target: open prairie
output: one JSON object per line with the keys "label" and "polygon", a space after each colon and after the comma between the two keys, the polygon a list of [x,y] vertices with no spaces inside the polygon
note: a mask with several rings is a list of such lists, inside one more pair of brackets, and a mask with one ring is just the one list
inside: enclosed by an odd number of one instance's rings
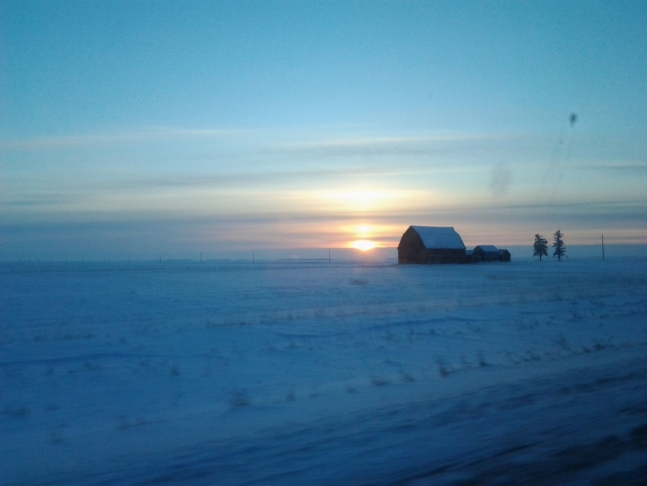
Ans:
{"label": "open prairie", "polygon": [[564,262],[520,260],[509,263],[435,266],[396,265],[381,263],[285,261],[257,263],[225,262],[99,263],[3,263],[0,267],[0,483],[13,485],[24,484],[364,484],[643,484],[647,477],[647,260],[638,258],[595,259],[583,258]]}

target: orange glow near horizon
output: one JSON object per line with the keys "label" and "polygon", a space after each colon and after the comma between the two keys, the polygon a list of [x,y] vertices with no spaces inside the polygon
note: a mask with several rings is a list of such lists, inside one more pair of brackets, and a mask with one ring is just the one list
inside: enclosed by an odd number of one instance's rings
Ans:
{"label": "orange glow near horizon", "polygon": [[351,228],[349,228],[351,233],[353,234],[356,239],[350,242],[349,247],[365,252],[373,249],[377,246],[376,242],[370,239],[374,233],[374,229],[371,225],[367,224],[358,224],[360,225],[355,225]]}
{"label": "orange glow near horizon", "polygon": [[376,246],[375,242],[368,240],[357,240],[352,242],[351,243],[350,247],[363,251],[368,251],[374,249]]}
{"label": "orange glow near horizon", "polygon": [[400,231],[400,227],[387,224],[381,224],[365,220],[349,225],[338,226],[338,232],[344,234],[347,238],[343,245],[343,247],[357,249],[365,252],[377,248],[390,247],[399,240],[399,236],[395,237]]}

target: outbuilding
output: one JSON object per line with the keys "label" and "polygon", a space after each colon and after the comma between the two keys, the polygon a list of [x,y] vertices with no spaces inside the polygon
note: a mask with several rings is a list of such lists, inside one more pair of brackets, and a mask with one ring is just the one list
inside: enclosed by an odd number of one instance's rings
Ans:
{"label": "outbuilding", "polygon": [[466,263],[470,260],[466,255],[465,246],[459,234],[451,227],[411,226],[404,233],[398,246],[398,263]]}
{"label": "outbuilding", "polygon": [[473,251],[471,256],[472,262],[486,261],[489,262],[495,261],[510,262],[511,257],[510,252],[506,249],[498,249],[492,245],[480,245],[475,247]]}
{"label": "outbuilding", "polygon": [[478,245],[473,249],[473,254],[478,257],[480,261],[500,261],[500,256],[499,249],[492,245]]}

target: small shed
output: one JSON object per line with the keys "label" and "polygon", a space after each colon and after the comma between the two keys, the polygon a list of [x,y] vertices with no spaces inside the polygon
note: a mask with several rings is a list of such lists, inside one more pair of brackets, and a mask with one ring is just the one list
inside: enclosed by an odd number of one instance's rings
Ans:
{"label": "small shed", "polygon": [[404,233],[398,246],[398,263],[467,263],[469,260],[465,252],[465,246],[459,234],[451,227],[410,226]]}
{"label": "small shed", "polygon": [[500,256],[499,249],[492,245],[477,245],[473,251],[473,255],[477,256],[482,261],[500,261]]}
{"label": "small shed", "polygon": [[511,258],[511,256],[510,252],[506,249],[499,249],[499,253],[500,261],[505,262],[510,262]]}

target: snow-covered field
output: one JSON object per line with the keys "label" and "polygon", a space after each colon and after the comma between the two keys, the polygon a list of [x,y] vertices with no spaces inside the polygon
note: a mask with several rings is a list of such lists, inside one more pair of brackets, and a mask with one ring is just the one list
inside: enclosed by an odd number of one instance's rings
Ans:
{"label": "snow-covered field", "polygon": [[180,484],[184,485],[303,484],[647,484],[647,258],[584,258],[565,261],[514,260],[510,263],[436,266],[321,262],[4,263],[0,265],[0,484]]}

